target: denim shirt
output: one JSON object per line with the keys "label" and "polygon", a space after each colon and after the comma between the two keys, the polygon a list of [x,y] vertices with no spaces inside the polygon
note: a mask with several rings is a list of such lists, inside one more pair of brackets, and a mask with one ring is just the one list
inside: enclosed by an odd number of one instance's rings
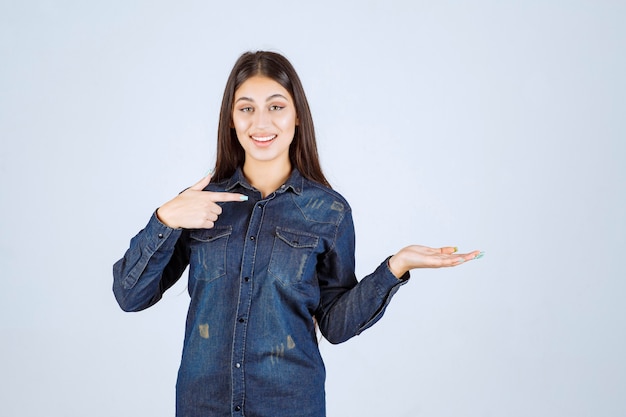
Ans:
{"label": "denim shirt", "polygon": [[380,319],[392,296],[408,278],[408,274],[398,280],[390,271],[386,260],[371,274],[357,282],[354,270],[354,230],[350,206],[337,192],[304,178],[295,169],[285,184],[265,198],[245,180],[240,169],[229,180],[210,184],[205,190],[243,193],[249,197],[249,201],[220,203],[223,211],[212,229],[172,229],[161,223],[154,214],[145,228],[134,237],[124,257],[114,265],[113,293],[124,311],[138,311],[155,304],[178,279],[189,264],[188,287],[190,298],[182,356],[176,388],[176,415],[181,417],[230,416],[266,417],[325,417],[325,369],[318,347],[316,323],[324,337],[332,343],[339,343],[359,334]]}

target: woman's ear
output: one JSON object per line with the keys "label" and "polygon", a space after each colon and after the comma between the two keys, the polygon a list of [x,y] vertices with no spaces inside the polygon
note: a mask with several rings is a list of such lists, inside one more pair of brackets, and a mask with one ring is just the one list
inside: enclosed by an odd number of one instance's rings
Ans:
{"label": "woman's ear", "polygon": [[295,124],[295,126],[299,126],[299,119],[300,118],[296,117]]}

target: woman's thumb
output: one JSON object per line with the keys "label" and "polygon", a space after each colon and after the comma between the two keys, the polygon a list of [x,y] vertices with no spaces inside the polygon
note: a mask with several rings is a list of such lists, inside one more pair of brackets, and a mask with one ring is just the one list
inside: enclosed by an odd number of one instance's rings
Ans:
{"label": "woman's thumb", "polygon": [[199,191],[202,191],[210,182],[212,175],[212,171],[209,171],[206,176],[202,178],[202,179],[188,189]]}

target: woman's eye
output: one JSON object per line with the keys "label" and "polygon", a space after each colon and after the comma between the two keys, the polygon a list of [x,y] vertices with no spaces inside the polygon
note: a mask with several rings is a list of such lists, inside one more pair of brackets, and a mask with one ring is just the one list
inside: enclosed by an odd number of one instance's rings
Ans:
{"label": "woman's eye", "polygon": [[243,107],[245,108],[241,108],[240,111],[245,113],[246,112],[252,112],[253,110],[253,108],[251,107]]}
{"label": "woman's eye", "polygon": [[277,105],[273,105],[269,107],[270,111],[274,111],[281,110],[285,107],[283,106]]}

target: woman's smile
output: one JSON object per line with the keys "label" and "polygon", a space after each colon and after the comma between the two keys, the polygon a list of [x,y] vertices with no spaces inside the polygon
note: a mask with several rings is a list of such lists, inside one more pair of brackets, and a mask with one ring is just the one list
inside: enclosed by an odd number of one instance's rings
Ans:
{"label": "woman's smile", "polygon": [[257,135],[252,135],[251,138],[255,143],[256,141],[258,145],[266,146],[270,144],[277,136],[278,135],[263,135],[265,136]]}

